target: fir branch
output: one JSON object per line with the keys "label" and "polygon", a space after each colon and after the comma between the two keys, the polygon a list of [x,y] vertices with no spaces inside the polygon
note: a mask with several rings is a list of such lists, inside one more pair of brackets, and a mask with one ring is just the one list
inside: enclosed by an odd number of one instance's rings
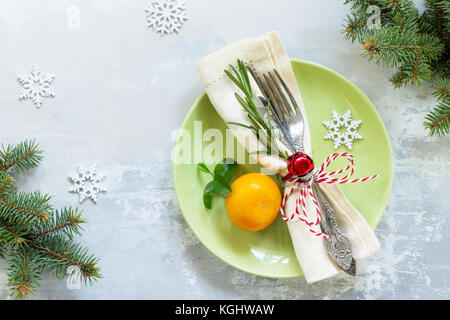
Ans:
{"label": "fir branch", "polygon": [[5,171],[14,170],[19,173],[27,171],[38,166],[42,158],[42,152],[39,147],[35,140],[21,142],[14,146],[10,145],[6,146],[2,145],[2,150],[0,150],[0,171]]}
{"label": "fir branch", "polygon": [[426,120],[424,124],[429,131],[429,135],[445,135],[450,133],[450,79],[444,78],[437,81],[436,85],[436,89],[432,94],[437,97],[438,105],[430,112],[429,112],[425,118]]}
{"label": "fir branch", "polygon": [[[448,109],[450,69],[450,0],[425,0],[425,10],[420,16],[413,0],[345,0],[345,4],[351,4],[350,15],[347,14],[344,39],[359,40],[364,48],[363,56],[368,57],[369,61],[373,60],[378,64],[388,67],[397,68],[389,80],[395,88],[411,85],[420,86],[423,81],[433,81],[437,90],[433,93],[438,98],[438,104],[426,117],[424,124],[431,135],[437,134],[442,135],[449,133],[448,124],[449,119]],[[377,30],[370,30],[366,25],[369,18],[368,11],[370,5],[379,6],[381,14],[382,28]]]}
{"label": "fir branch", "polygon": [[389,17],[390,24],[396,26],[402,30],[407,30],[416,32],[418,30],[417,23],[419,16],[418,10],[412,0],[379,0],[378,4],[382,9],[383,14]]}
{"label": "fir branch", "polygon": [[346,25],[342,25],[345,27],[344,33],[345,33],[344,39],[351,39],[352,43],[356,40],[360,41],[364,38],[367,31],[368,30],[367,25],[368,16],[362,10],[363,14],[359,15],[353,12],[349,15],[347,15]]}
{"label": "fir branch", "polygon": [[16,191],[16,189],[14,185],[15,180],[14,179],[9,173],[4,171],[0,171],[0,198],[10,194]]}
{"label": "fir branch", "polygon": [[373,13],[369,6],[377,6],[380,10],[381,15],[380,18],[382,27],[394,27],[400,30],[417,31],[417,21],[419,17],[418,11],[411,0],[346,0],[343,4],[351,4],[350,15],[346,15],[346,22],[344,26],[345,39],[351,39],[353,43],[356,40],[362,41],[366,38],[367,34],[370,30],[367,25],[368,21]]}
{"label": "fir branch", "polygon": [[31,294],[38,284],[42,270],[48,268],[61,279],[69,276],[67,267],[74,266],[79,268],[81,277],[90,282],[102,277],[99,272],[100,268],[96,266],[98,259],[88,254],[86,249],[78,244],[72,244],[73,236],[80,234],[82,219],[80,210],[69,207],[58,210],[54,210],[49,203],[50,196],[37,191],[32,193],[17,192],[11,171],[22,172],[37,166],[41,158],[37,143],[33,141],[29,142],[26,141],[15,146],[8,145],[0,151],[0,257],[7,258],[9,253],[9,270],[8,277],[13,296],[19,299]]}
{"label": "fir branch", "polygon": [[410,63],[416,59],[417,55],[423,55],[429,59],[438,57],[442,53],[443,47],[437,38],[430,36],[424,36],[418,37],[414,31],[402,31],[393,27],[376,30],[372,30],[368,32],[367,39],[363,44],[365,51],[362,56],[369,56],[369,61],[374,59],[376,63],[389,67],[397,67],[405,63]]}
{"label": "fir branch", "polygon": [[5,246],[3,246],[0,242],[0,258],[5,259],[6,251],[7,251],[7,247]]}
{"label": "fir branch", "polygon": [[79,267],[80,273],[85,282],[89,281],[90,284],[103,276],[100,273],[100,268],[96,266],[99,260],[92,255],[89,255],[87,249],[79,244],[74,244],[60,236],[48,237],[45,242],[38,242],[31,247],[39,252],[47,268],[60,280],[65,279],[68,275],[68,268],[71,266]]}
{"label": "fir branch", "polygon": [[29,240],[25,237],[29,234],[23,228],[16,226],[14,227],[3,218],[0,217],[0,246],[5,247],[16,247],[20,245],[25,244],[26,245]]}
{"label": "fir branch", "polygon": [[429,130],[429,134],[432,136],[436,134],[440,136],[445,135],[450,133],[450,100],[446,100],[440,102],[433,110],[429,112],[425,118],[424,126]]}
{"label": "fir branch", "polygon": [[433,92],[433,95],[436,96],[437,100],[439,101],[443,101],[450,100],[450,79],[446,78],[437,81],[436,86],[436,91]]}
{"label": "fir branch", "polygon": [[[450,42],[450,1],[440,0],[425,0],[424,4],[426,9],[420,18],[418,23],[421,32],[423,33],[432,35],[439,38],[441,42],[446,46],[445,54],[443,54],[447,57],[443,59],[436,65],[441,66],[444,64],[447,64]],[[448,76],[450,72],[450,70],[444,73]]]}
{"label": "fir branch", "polygon": [[450,1],[448,0],[444,0],[442,1],[438,1],[437,0],[436,5],[439,11],[440,9],[442,20],[443,20],[443,24],[445,31],[444,33],[446,37],[447,38],[443,40],[448,40],[450,37]]}
{"label": "fir branch", "polygon": [[36,191],[32,193],[14,193],[1,198],[0,199],[0,216],[12,223],[23,224],[28,224],[34,221],[48,221],[51,216],[52,208],[48,203],[51,198],[49,195],[41,195],[39,191]]}
{"label": "fir branch", "polygon": [[413,85],[420,86],[422,81],[422,80],[429,79],[431,73],[430,66],[426,63],[426,59],[422,56],[416,53],[415,59],[410,62],[404,63],[394,75],[389,79],[393,85],[397,88],[402,86]]}
{"label": "fir branch", "polygon": [[41,258],[33,250],[22,248],[15,250],[10,254],[8,273],[8,285],[11,289],[12,293],[10,294],[16,299],[21,299],[32,293],[39,285],[41,278],[41,274],[44,266],[43,266]]}
{"label": "fir branch", "polygon": [[444,57],[439,60],[435,62],[432,62],[431,65],[434,71],[432,75],[431,74],[431,78],[434,78],[442,73],[442,77],[446,77],[446,78],[450,77],[450,53],[446,52],[447,57]]}
{"label": "fir branch", "polygon": [[450,29],[450,2],[447,0],[425,0],[425,6],[427,9],[428,15],[432,17],[432,21],[434,21],[435,31],[437,34],[443,41],[448,40]]}
{"label": "fir branch", "polygon": [[74,209],[70,207],[59,210],[56,210],[53,215],[53,219],[50,220],[44,223],[39,224],[33,234],[33,238],[42,238],[49,235],[55,236],[56,235],[62,236],[66,235],[69,239],[73,239],[74,235],[80,235],[81,228],[80,224],[86,222],[81,217],[81,213],[78,209]]}
{"label": "fir branch", "polygon": [[389,80],[394,86],[396,88],[402,87],[407,85],[408,80],[408,76],[401,68],[395,72],[391,77]]}

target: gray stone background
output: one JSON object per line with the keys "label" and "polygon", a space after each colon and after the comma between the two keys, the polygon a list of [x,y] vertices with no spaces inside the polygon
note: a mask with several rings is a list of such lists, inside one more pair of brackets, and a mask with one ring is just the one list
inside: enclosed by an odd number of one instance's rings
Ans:
{"label": "gray stone background", "polygon": [[[69,290],[65,284],[46,274],[35,299],[388,299],[449,299],[450,290],[449,181],[450,138],[427,137],[422,125],[423,117],[433,104],[430,88],[393,90],[387,80],[392,71],[380,67],[360,56],[361,46],[343,40],[341,24],[348,10],[341,1],[237,0],[187,0],[187,21],[179,34],[162,37],[146,27],[145,9],[153,0],[35,0],[31,1],[1,0],[0,5],[0,139],[2,143],[14,143],[23,139],[36,137],[45,151],[45,159],[38,169],[18,179],[20,187],[26,190],[38,189],[52,194],[54,206],[77,205],[78,197],[67,192],[71,185],[67,177],[75,172],[79,163],[86,165],[94,163],[108,176],[105,182],[108,192],[100,195],[97,205],[87,200],[81,206],[88,221],[81,241],[100,257],[104,278],[92,287]],[[238,271],[219,260],[200,244],[185,223],[178,207],[173,188],[170,154],[174,144],[171,135],[180,125],[190,107],[203,90],[195,66],[198,59],[232,42],[272,30],[277,30],[290,56],[312,61],[334,69],[354,82],[370,98],[385,122],[393,147],[395,175],[389,206],[376,231],[382,246],[381,251],[360,266],[361,275],[353,279],[344,275],[307,286],[303,278],[278,280],[261,278]],[[27,73],[34,63],[44,72],[55,74],[56,97],[47,99],[39,110],[30,101],[18,101],[20,88],[16,75]],[[72,29],[67,26],[70,8],[74,5],[80,9],[81,29]],[[6,265],[2,260],[0,264],[0,297],[7,300]]]}

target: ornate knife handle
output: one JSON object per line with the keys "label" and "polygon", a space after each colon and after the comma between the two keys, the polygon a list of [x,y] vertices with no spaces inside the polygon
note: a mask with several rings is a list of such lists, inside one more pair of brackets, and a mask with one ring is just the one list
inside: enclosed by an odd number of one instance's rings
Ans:
{"label": "ornate knife handle", "polygon": [[[350,241],[342,233],[336,221],[334,210],[319,187],[315,183],[312,185],[315,196],[318,200],[322,215],[320,226],[322,230],[329,238],[327,242],[327,249],[330,256],[342,270],[351,275],[356,275],[356,266],[355,261],[352,256],[352,250]],[[289,118],[296,123],[301,123],[301,130],[294,130],[294,136],[291,129],[299,129],[294,125],[285,121],[281,121],[276,112],[273,112],[273,119],[276,127],[280,130],[282,134],[276,134],[277,138],[291,147],[293,153],[304,151],[303,138],[303,119],[300,111],[295,118]],[[259,96],[258,97],[262,104],[266,107],[268,106],[268,101],[265,97]],[[262,116],[265,118],[267,114],[263,113]]]}
{"label": "ornate knife handle", "polygon": [[313,184],[312,187],[319,204],[322,214],[320,225],[324,233],[329,236],[327,243],[327,249],[330,256],[343,271],[353,276],[356,275],[356,264],[352,254],[351,244],[347,237],[342,232],[337,224],[336,217],[334,210],[317,184]]}

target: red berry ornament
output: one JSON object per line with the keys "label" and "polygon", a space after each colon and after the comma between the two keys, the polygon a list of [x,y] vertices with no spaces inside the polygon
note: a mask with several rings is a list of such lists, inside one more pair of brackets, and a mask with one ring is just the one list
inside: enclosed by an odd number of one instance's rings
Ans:
{"label": "red berry ornament", "polygon": [[290,156],[287,161],[288,163],[288,170],[291,176],[302,176],[312,171],[314,167],[314,165],[313,161],[310,156],[302,152],[298,152]]}

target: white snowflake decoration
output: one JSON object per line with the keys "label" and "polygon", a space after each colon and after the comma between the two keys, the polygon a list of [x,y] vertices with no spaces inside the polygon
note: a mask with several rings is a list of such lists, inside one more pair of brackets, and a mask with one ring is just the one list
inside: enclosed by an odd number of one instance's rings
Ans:
{"label": "white snowflake decoration", "polygon": [[23,87],[20,93],[19,100],[27,99],[31,99],[34,104],[38,109],[42,104],[44,98],[49,97],[55,97],[55,91],[50,87],[55,77],[54,75],[50,74],[43,74],[38,67],[32,67],[29,75],[18,75],[18,81]]}
{"label": "white snowflake decoration", "polygon": [[323,125],[325,125],[328,129],[328,133],[324,137],[324,139],[330,139],[334,141],[334,149],[336,149],[342,145],[344,145],[351,150],[353,145],[353,141],[359,139],[364,138],[356,131],[362,122],[362,120],[352,120],[351,110],[348,110],[345,114],[341,115],[334,110],[333,111],[333,119],[330,121],[323,121]]}
{"label": "white snowflake decoration", "polygon": [[159,0],[154,2],[144,10],[147,12],[147,21],[148,27],[152,27],[157,33],[164,35],[173,33],[178,32],[181,28],[184,22],[187,18],[185,8],[185,3],[177,0]]}
{"label": "white snowflake decoration", "polygon": [[106,190],[102,183],[105,178],[105,175],[99,174],[96,169],[96,166],[94,165],[90,168],[86,168],[81,165],[79,165],[77,174],[75,174],[69,177],[72,182],[75,186],[69,192],[79,193],[79,200],[81,204],[85,199],[91,198],[96,204],[97,200],[97,194],[101,192],[106,192]]}

